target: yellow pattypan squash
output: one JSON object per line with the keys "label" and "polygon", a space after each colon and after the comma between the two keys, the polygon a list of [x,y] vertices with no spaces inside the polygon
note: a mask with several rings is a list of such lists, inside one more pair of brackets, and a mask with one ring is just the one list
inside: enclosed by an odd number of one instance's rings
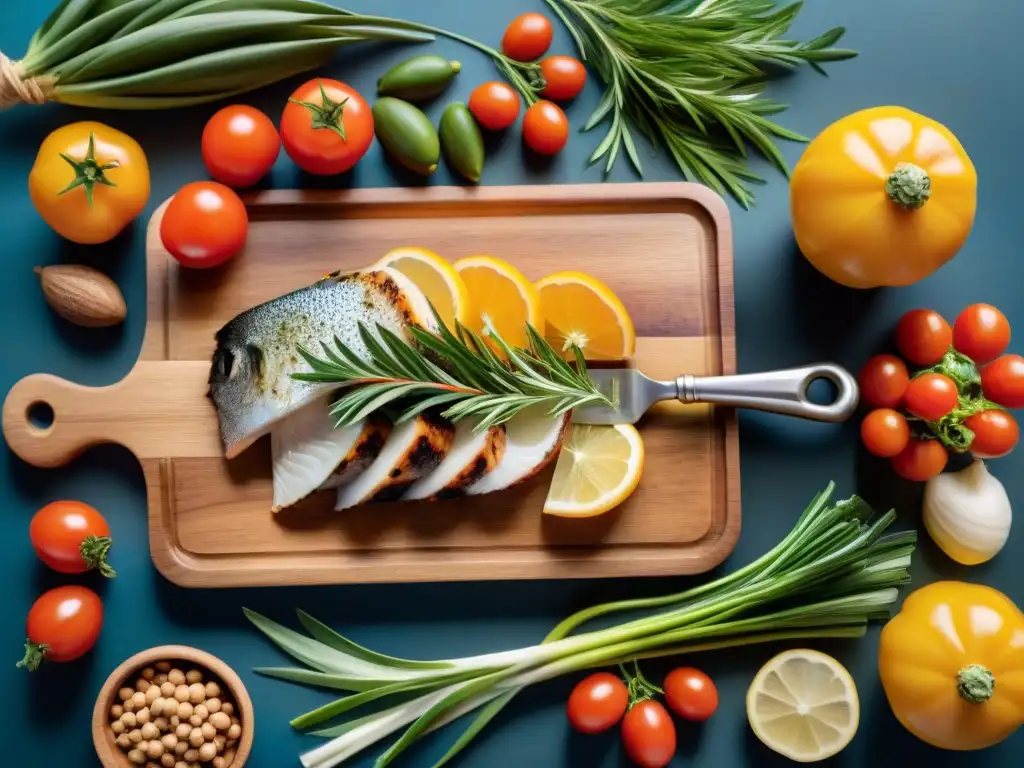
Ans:
{"label": "yellow pattypan squash", "polygon": [[811,142],[794,169],[791,182],[791,211],[794,230],[800,250],[817,269],[836,282],[854,288],[909,285],[929,275],[951,259],[964,244],[975,218],[977,177],[972,162],[955,136],[944,125],[904,108],[887,106],[858,111],[832,124]]}
{"label": "yellow pattypan squash", "polygon": [[979,750],[1004,740],[1020,726],[1024,717],[1024,616],[1009,598],[990,587],[946,580],[921,587],[906,598],[901,611],[882,630],[879,653],[879,672],[886,695],[897,719],[917,737],[936,747],[953,750]]}

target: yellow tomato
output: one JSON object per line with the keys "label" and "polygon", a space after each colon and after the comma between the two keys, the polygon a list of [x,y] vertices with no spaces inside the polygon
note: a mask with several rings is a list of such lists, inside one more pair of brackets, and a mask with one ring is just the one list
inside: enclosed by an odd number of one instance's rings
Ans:
{"label": "yellow tomato", "polygon": [[882,631],[879,653],[879,674],[889,702],[897,719],[917,737],[936,747],[953,750],[979,750],[1004,740],[1020,726],[1024,717],[1024,616],[1007,596],[986,586],[949,581],[930,584],[908,595],[901,611]]}
{"label": "yellow tomato", "polygon": [[113,238],[145,208],[150,192],[150,179],[147,161],[140,144],[125,134],[98,122],[78,122],[58,128],[44,140],[29,176],[29,189],[32,201],[42,217],[55,231],[71,241],[87,244],[103,243]]}
{"label": "yellow tomato", "polygon": [[791,208],[794,231],[802,253],[819,271],[838,283],[855,288],[908,285],[926,277],[950,260],[965,243],[975,216],[977,179],[975,169],[961,144],[945,126],[902,107],[879,107],[856,112],[832,124],[810,143],[794,170],[791,182]]}

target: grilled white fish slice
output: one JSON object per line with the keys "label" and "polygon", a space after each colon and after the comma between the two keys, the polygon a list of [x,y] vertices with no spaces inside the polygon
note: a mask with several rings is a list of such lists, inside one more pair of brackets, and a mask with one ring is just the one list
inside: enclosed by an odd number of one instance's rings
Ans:
{"label": "grilled white fish slice", "polygon": [[497,466],[505,452],[506,442],[506,431],[503,424],[478,432],[473,431],[479,420],[467,418],[456,423],[453,441],[450,451],[435,469],[414,483],[403,496],[402,500],[442,499],[460,496],[464,488],[480,479]]}
{"label": "grilled white fish slice", "polygon": [[426,297],[408,278],[389,268],[356,273],[331,275],[306,288],[282,296],[238,315],[216,334],[217,347],[211,364],[209,395],[217,408],[225,456],[231,459],[269,431],[275,423],[338,386],[296,381],[290,375],[311,370],[298,351],[300,345],[315,354],[322,354],[321,343],[331,343],[336,336],[359,357],[369,355],[357,329],[360,322],[373,331],[378,324],[401,336],[412,323],[436,331],[436,325]]}
{"label": "grilled white fish slice", "polygon": [[367,466],[379,452],[389,427],[386,422],[365,420],[346,427],[336,428],[334,419],[330,413],[330,396],[326,396],[307,405],[276,424],[271,432],[271,444],[274,493],[272,511],[276,512],[297,503],[335,478],[335,486]]}
{"label": "grilled white fish slice", "polygon": [[465,488],[466,495],[478,495],[507,489],[526,481],[538,474],[557,456],[570,422],[570,413],[554,419],[542,408],[527,408],[506,422],[506,446],[503,456],[496,466],[479,480]]}
{"label": "grilled white fish slice", "polygon": [[369,501],[389,501],[399,499],[412,484],[438,466],[450,449],[454,435],[454,425],[450,422],[433,415],[423,414],[413,419],[394,426],[378,456],[360,475],[347,484],[339,488],[335,508],[340,511]]}

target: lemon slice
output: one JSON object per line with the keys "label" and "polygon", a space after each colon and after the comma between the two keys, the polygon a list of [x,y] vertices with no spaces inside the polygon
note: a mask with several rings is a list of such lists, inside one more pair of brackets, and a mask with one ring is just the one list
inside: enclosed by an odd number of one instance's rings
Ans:
{"label": "lemon slice", "polygon": [[645,456],[643,441],[638,431],[631,425],[592,426],[573,424],[558,456],[553,478],[544,507],[544,513],[564,517],[591,517],[607,512],[620,504],[636,489],[643,471]]}
{"label": "lemon slice", "polygon": [[746,703],[748,719],[755,734],[768,747],[796,762],[816,762],[832,756],[841,751],[853,739],[859,724],[859,701],[854,681],[848,671],[835,659],[823,653],[807,649],[795,649],[780,653],[764,665],[754,679],[748,691]]}
{"label": "lemon slice", "polygon": [[534,286],[522,273],[509,263],[491,256],[479,255],[464,258],[454,262],[454,268],[465,284],[469,295],[469,315],[465,325],[472,330],[482,334],[491,327],[511,346],[527,347],[526,323],[533,325],[539,332],[543,333],[543,319],[539,294]]}
{"label": "lemon slice", "polygon": [[550,275],[535,283],[541,298],[541,306],[545,321],[545,336],[551,345],[568,357],[572,357],[571,346],[578,346],[588,360],[620,359],[632,356],[635,350],[635,330],[631,319],[624,305],[611,289],[598,279],[584,273],[575,271],[565,271]]}
{"label": "lemon slice", "polygon": [[469,317],[469,298],[467,288],[452,265],[436,253],[424,248],[413,246],[408,246],[394,249],[383,256],[371,269],[390,268],[395,269],[414,283],[432,304],[448,328],[454,330],[456,320],[465,323]]}

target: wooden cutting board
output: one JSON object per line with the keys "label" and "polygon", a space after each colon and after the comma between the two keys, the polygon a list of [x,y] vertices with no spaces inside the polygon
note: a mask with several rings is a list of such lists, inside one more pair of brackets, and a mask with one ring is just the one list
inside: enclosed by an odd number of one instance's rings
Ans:
{"label": "wooden cutting board", "polygon": [[[566,520],[540,514],[552,471],[510,492],[447,502],[374,505],[335,514],[332,493],[322,493],[276,515],[271,513],[271,469],[268,437],[231,462],[222,457],[215,412],[205,393],[215,331],[244,309],[313,282],[327,272],[363,268],[392,248],[416,243],[452,259],[485,252],[509,260],[533,280],[562,269],[582,269],[609,283],[625,303],[637,326],[637,365],[652,376],[735,373],[735,346],[731,230],[725,202],[705,187],[682,183],[260,192],[247,199],[251,221],[246,250],[224,267],[209,271],[181,270],[163,249],[158,232],[163,206],[151,218],[147,240],[148,322],[139,362],[123,381],[106,388],[86,388],[42,373],[24,378],[8,393],[3,410],[3,435],[16,455],[35,466],[60,467],[90,446],[107,441],[123,444],[139,457],[147,484],[151,551],[156,566],[171,582],[190,587],[655,575],[701,573],[719,564],[733,548],[740,529],[737,423],[733,410],[673,404],[658,406],[639,424],[648,453],[639,489],[617,510],[590,520]],[[27,413],[38,402],[53,407],[54,424],[44,429],[31,424]]]}

